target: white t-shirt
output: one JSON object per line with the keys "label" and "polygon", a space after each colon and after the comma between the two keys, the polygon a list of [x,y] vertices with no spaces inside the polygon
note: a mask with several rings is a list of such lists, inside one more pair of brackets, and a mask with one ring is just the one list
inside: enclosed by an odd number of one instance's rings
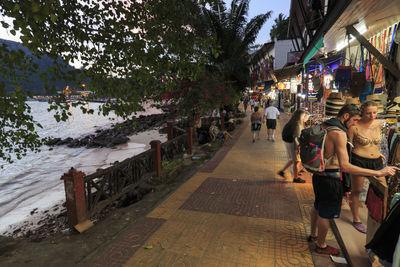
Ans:
{"label": "white t-shirt", "polygon": [[264,112],[264,114],[266,117],[266,119],[277,119],[277,116],[281,114],[280,113],[279,111],[276,107],[272,106],[269,106],[271,107],[266,108]]}

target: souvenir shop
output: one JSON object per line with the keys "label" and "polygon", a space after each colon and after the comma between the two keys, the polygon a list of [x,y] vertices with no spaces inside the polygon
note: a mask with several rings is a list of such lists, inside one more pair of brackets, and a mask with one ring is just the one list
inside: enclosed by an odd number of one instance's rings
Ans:
{"label": "souvenir shop", "polygon": [[[346,104],[354,104],[359,106],[365,101],[370,100],[378,103],[378,112],[377,119],[381,120],[384,126],[383,131],[383,140],[381,144],[381,152],[385,156],[387,165],[400,165],[400,82],[395,77],[382,63],[382,59],[378,58],[359,42],[349,35],[344,48],[330,60],[316,60],[308,62],[303,72],[302,94],[307,94],[305,106],[311,113],[310,125],[319,123],[326,119],[337,115],[342,106]],[[391,177],[386,177],[386,183],[381,182],[377,179],[365,180],[364,191],[360,198],[366,202],[364,209],[368,209],[367,214],[367,235],[366,242],[369,248],[382,259],[387,258],[387,247],[391,246],[392,257],[399,236],[393,237],[388,230],[395,225],[400,226],[400,201],[395,204],[400,198],[400,172]],[[395,66],[400,66],[400,34],[399,23],[389,26],[368,39],[375,49]],[[385,247],[384,253],[376,248],[380,246]],[[363,248],[366,244],[360,244]]]}

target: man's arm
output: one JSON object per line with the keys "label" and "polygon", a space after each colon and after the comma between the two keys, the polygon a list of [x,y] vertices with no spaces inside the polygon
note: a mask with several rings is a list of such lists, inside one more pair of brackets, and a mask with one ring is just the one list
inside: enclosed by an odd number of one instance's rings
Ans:
{"label": "man's arm", "polygon": [[347,142],[347,137],[345,132],[337,130],[333,130],[328,133],[330,138],[334,141],[335,152],[338,158],[340,167],[343,172],[361,176],[375,176],[380,177],[390,175],[394,175],[399,168],[388,166],[381,170],[372,170],[359,167],[354,165],[349,162],[349,159],[346,146]]}

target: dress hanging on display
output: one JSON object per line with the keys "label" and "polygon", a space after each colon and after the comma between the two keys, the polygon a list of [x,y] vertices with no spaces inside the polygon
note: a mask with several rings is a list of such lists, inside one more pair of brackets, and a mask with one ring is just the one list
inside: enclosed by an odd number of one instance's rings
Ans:
{"label": "dress hanging on display", "polygon": [[335,74],[335,84],[339,91],[345,91],[350,89],[351,82],[352,76],[352,67],[350,66],[339,66]]}
{"label": "dress hanging on display", "polygon": [[379,258],[387,261],[392,262],[394,253],[399,236],[400,232],[400,201],[398,201],[391,210],[388,215],[377,230],[372,239],[365,247],[372,250]]}

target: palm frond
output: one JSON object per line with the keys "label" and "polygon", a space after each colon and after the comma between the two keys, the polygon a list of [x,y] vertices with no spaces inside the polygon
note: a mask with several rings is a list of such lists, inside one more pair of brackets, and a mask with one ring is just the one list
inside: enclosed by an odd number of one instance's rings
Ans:
{"label": "palm frond", "polygon": [[259,32],[264,24],[270,17],[272,13],[271,11],[268,12],[264,14],[260,15],[259,15],[251,19],[249,23],[247,24],[245,29],[244,32],[244,36],[243,40],[242,45],[243,46],[247,47],[255,42],[256,39]]}

